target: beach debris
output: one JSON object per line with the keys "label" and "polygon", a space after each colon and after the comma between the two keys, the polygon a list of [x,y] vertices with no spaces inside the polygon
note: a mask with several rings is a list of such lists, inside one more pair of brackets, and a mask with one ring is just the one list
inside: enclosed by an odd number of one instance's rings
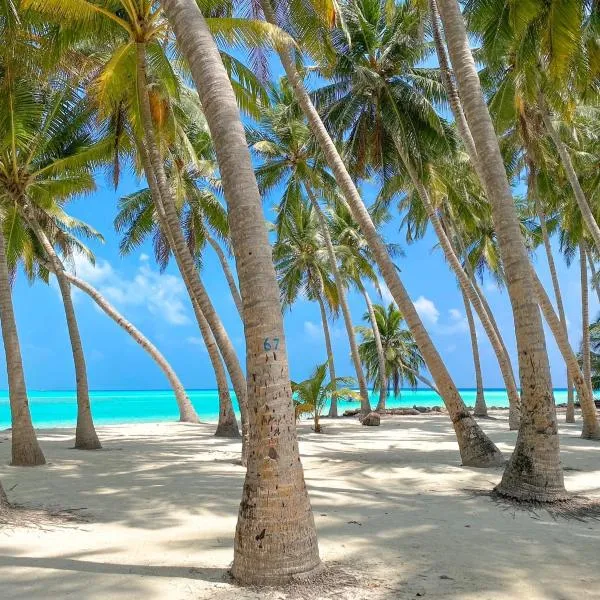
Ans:
{"label": "beach debris", "polygon": [[380,416],[377,412],[372,412],[368,414],[362,419],[362,425],[367,426],[379,426],[380,424]]}

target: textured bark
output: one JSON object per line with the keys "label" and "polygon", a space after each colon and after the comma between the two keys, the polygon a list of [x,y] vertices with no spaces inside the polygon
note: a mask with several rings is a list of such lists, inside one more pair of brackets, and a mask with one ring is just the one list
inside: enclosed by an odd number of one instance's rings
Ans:
{"label": "textured bark", "polygon": [[381,411],[385,410],[386,401],[388,392],[387,387],[388,379],[386,375],[386,360],[379,329],[377,323],[373,305],[369,295],[365,288],[361,283],[360,288],[366,303],[377,352],[379,365],[380,385],[379,398],[376,411]]}
{"label": "textured bark", "polygon": [[4,235],[0,228],[0,321],[5,354],[12,428],[11,453],[11,464],[17,466],[35,466],[45,464],[45,458],[37,440],[30,413],[25,382],[25,378],[12,300],[11,288],[6,253]]}
{"label": "textured bark", "polygon": [[[181,229],[172,192],[169,186],[155,136],[147,87],[145,44],[137,44],[137,79],[141,113],[144,126],[144,143],[140,149],[140,153],[161,228],[166,235],[192,303],[198,323],[208,350],[211,345],[209,331],[214,338],[228,371],[240,408],[242,420],[242,463],[246,464],[248,433],[247,387],[246,381],[233,345],[202,283]],[[224,401],[229,394],[228,387],[223,388],[220,366],[220,360],[211,349],[209,352],[217,380],[220,401]]]}
{"label": "textured bark", "polygon": [[534,272],[532,278],[534,282],[538,301],[546,321],[553,334],[554,338],[571,374],[577,392],[581,407],[583,420],[582,437],[586,439],[600,439],[600,425],[598,421],[597,413],[590,387],[585,383],[585,379],[578,363],[577,358],[571,346],[560,321],[555,313],[549,297],[537,276]]}
{"label": "textured bark", "polygon": [[[557,273],[547,228],[546,217],[538,202],[536,201],[537,212],[540,223],[543,241],[550,273],[559,317],[561,323],[568,339],[568,334],[565,311]],[[574,399],[572,378],[567,367],[567,383],[568,397],[566,415],[566,422],[571,423],[575,421]]]}
{"label": "textured bark", "polygon": [[582,370],[585,382],[589,389],[591,395],[593,396],[591,377],[591,356],[589,326],[589,293],[588,280],[586,251],[584,242],[580,242],[579,246],[580,264],[581,295],[582,317],[582,341],[581,348],[583,368]]}
{"label": "textured bark", "polygon": [[242,316],[242,300],[232,272],[223,250],[217,241],[209,234],[205,233],[206,240],[216,253],[229,286],[231,294],[237,309],[239,315]]}
{"label": "textured bark", "polygon": [[[519,413],[519,395],[509,358],[492,325],[487,312],[469,277],[463,268],[445,231],[425,187],[420,180],[413,166],[401,147],[397,144],[397,148],[413,184],[426,210],[429,220],[433,227],[447,261],[458,280],[461,290],[475,310],[490,341],[496,355],[508,396],[510,411],[513,415]],[[511,423],[509,428],[514,429],[518,428],[518,423]]]}
{"label": "textured bark", "polygon": [[[295,62],[287,49],[279,52],[280,59],[301,108],[305,116],[355,220],[359,225],[373,253],[383,278],[406,321],[448,410],[456,434],[463,465],[482,467],[501,464],[504,460],[499,450],[485,434],[468,411],[447,369],[426,330],[404,286],[381,238],[378,233],[354,183],[310,98],[296,69]],[[260,0],[267,21],[277,24],[274,12],[269,0]]]}
{"label": "textured bark", "polygon": [[487,406],[485,400],[482,374],[477,336],[476,329],[470,302],[464,291],[462,293],[469,330],[471,343],[476,383],[476,400],[473,413],[475,416],[484,417],[488,415]]}
{"label": "textured bark", "polygon": [[597,223],[591,210],[586,197],[573,166],[569,153],[553,123],[548,109],[542,96],[540,94],[540,108],[544,125],[554,144],[558,152],[568,180],[573,192],[585,224],[594,241],[597,251],[600,251],[600,228]]}
{"label": "textured bark", "polygon": [[[334,358],[329,327],[327,319],[327,315],[323,298],[319,295],[318,300],[325,340],[330,380],[335,385],[336,378]],[[332,418],[338,417],[337,396],[333,393],[330,404],[329,417]]]}
{"label": "textured bark", "polygon": [[[179,378],[167,360],[153,343],[147,338],[130,322],[113,307],[100,292],[87,282],[73,274],[65,271],[64,274],[70,283],[86,293],[103,311],[107,315],[126,332],[149,354],[166,376],[174,392],[179,411],[180,421],[194,423],[200,422],[198,416]],[[46,265],[52,270],[51,265]]]}
{"label": "textured bark", "polygon": [[318,217],[321,232],[324,238],[330,267],[336,286],[339,301],[345,325],[360,394],[361,402],[361,413],[366,415],[371,412],[368,390],[358,350],[358,346],[356,340],[356,336],[347,299],[346,289],[339,270],[329,229],[325,217],[310,185],[305,183],[305,187],[311,203]]}
{"label": "textured bark", "polygon": [[72,298],[70,285],[65,273],[64,266],[42,228],[31,210],[26,209],[26,216],[28,224],[32,227],[36,237],[44,249],[58,283],[63,304],[72,351],[76,377],[77,405],[77,419],[75,437],[75,448],[85,450],[96,450],[102,447],[94,426],[91,410],[85,358]]}
{"label": "textured bark", "polygon": [[515,449],[497,489],[499,493],[515,498],[542,501],[554,501],[567,497],[560,460],[558,433],[548,358],[539,308],[536,302],[531,274],[532,270],[526,250],[498,142],[481,89],[478,73],[474,62],[464,21],[456,0],[438,0],[438,6],[443,24],[450,57],[465,115],[478,155],[485,158],[484,187],[489,198],[513,311],[517,342],[521,388],[521,421]]}
{"label": "textured bark", "polygon": [[190,67],[214,144],[228,207],[231,235],[242,299],[245,329],[250,427],[248,464],[234,542],[233,577],[245,584],[279,584],[312,572],[320,566],[315,526],[299,455],[279,291],[258,188],[234,93],[215,44],[195,0],[162,0],[162,6],[175,32],[177,42]]}

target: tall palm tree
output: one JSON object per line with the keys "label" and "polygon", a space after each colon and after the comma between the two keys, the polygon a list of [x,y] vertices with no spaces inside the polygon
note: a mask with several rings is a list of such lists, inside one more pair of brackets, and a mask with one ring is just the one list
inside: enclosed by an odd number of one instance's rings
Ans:
{"label": "tall palm tree", "polygon": [[[284,79],[279,86],[271,89],[272,107],[264,111],[258,130],[251,137],[254,150],[263,161],[257,170],[257,176],[261,189],[267,192],[277,185],[284,185],[278,212],[278,223],[285,222],[290,205],[304,201],[306,197],[312,206],[317,217],[328,256],[329,266],[337,288],[337,294],[345,325],[361,397],[361,413],[368,414],[371,410],[366,382],[363,374],[345,287],[329,230],[327,220],[317,196],[332,191],[323,189],[332,186],[331,178],[315,155],[315,149],[310,131],[297,107],[292,90]],[[336,416],[336,401],[334,397],[332,416]]]}
{"label": "tall palm tree", "polygon": [[[399,307],[421,351],[438,389],[442,392],[443,399],[453,423],[463,464],[474,466],[500,464],[503,460],[500,452],[468,414],[466,407],[448,371],[424,326],[405,288],[351,176],[320,116],[312,102],[296,67],[296,58],[292,47],[279,47],[278,54],[296,97],[327,163],[355,219],[359,224],[371,249],[386,284]],[[320,31],[325,33],[331,23],[331,15],[335,16],[335,4],[325,2],[317,6],[321,9],[316,16],[315,23],[321,26]],[[273,25],[288,25],[279,21],[271,0],[261,0],[261,6],[266,20]],[[291,16],[314,14],[317,4],[312,4],[312,11],[301,10]]]}
{"label": "tall palm tree", "polygon": [[[385,381],[386,392],[391,389],[395,397],[399,397],[404,381],[412,388],[417,386],[418,381],[422,381],[427,386],[435,389],[431,383],[420,372],[424,365],[424,361],[414,340],[409,330],[404,328],[402,315],[392,302],[386,307],[377,304],[373,305],[373,312],[383,348],[385,358],[384,377],[381,377],[378,353],[372,328],[362,326],[356,327],[362,338],[359,348],[360,354],[367,371],[367,375],[377,390],[381,381]],[[364,316],[364,320],[370,322],[371,315],[368,311]]]}
{"label": "tall palm tree", "polygon": [[[482,92],[464,21],[456,0],[437,0],[443,25],[449,53],[466,119],[479,157],[485,157],[486,168],[482,170],[483,184],[492,206],[492,214],[501,252],[513,312],[519,357],[519,366],[521,389],[521,423],[515,449],[497,489],[500,493],[511,497],[549,502],[564,499],[566,495],[559,454],[559,444],[549,365],[541,319],[531,276],[532,271],[515,209],[511,190],[498,142]],[[543,429],[535,424],[543,421],[546,425]]]}
{"label": "tall palm tree", "polygon": [[235,255],[243,306],[246,346],[250,432],[248,462],[236,532],[232,572],[235,578],[246,584],[281,584],[296,575],[313,572],[320,564],[315,527],[299,455],[279,292],[257,183],[233,90],[214,41],[195,0],[163,0],[161,4],[175,33],[180,48],[190,67],[214,143],[228,209],[233,250]]}

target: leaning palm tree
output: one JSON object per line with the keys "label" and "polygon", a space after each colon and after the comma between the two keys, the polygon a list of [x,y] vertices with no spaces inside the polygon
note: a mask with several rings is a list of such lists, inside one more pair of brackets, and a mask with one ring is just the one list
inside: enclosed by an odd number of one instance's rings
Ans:
{"label": "leaning palm tree", "polygon": [[[369,327],[359,326],[357,330],[362,338],[359,348],[361,359],[365,365],[368,377],[372,380],[375,388],[381,385],[381,380],[385,381],[386,392],[392,391],[394,396],[398,397],[405,381],[410,387],[415,388],[419,380],[429,387],[435,390],[433,384],[424,376],[419,373],[425,364],[409,330],[403,327],[403,319],[401,313],[392,302],[387,308],[381,305],[375,304],[373,310],[385,357],[385,370],[382,379],[380,371],[380,363],[373,330]],[[370,313],[366,313],[363,317],[365,321],[370,321],[371,317]]]}
{"label": "leaning palm tree", "polygon": [[236,532],[232,573],[241,582],[247,584],[280,584],[298,575],[313,572],[320,564],[315,527],[299,455],[279,293],[259,192],[235,97],[216,45],[195,0],[163,0],[161,4],[175,33],[179,46],[191,69],[214,143],[228,209],[231,234],[242,298],[247,354],[248,399],[250,430],[248,464]]}
{"label": "leaning palm tree", "polygon": [[[519,356],[522,419],[515,450],[498,487],[499,493],[515,498],[551,502],[564,499],[566,494],[559,456],[559,444],[549,365],[540,313],[531,274],[532,270],[521,232],[506,171],[492,122],[483,96],[464,21],[456,0],[437,0],[450,57],[465,115],[479,160],[485,159],[484,179],[483,184],[490,201],[504,267],[514,317]],[[543,430],[534,425],[541,420],[548,424]]]}

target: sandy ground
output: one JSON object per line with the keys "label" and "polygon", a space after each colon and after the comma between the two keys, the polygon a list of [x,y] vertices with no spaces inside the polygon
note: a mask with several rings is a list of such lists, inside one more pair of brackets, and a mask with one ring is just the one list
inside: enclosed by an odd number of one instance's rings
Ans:
{"label": "sandy ground", "polygon": [[[39,434],[49,465],[33,469],[8,467],[10,447],[7,433],[0,433],[0,476],[12,501],[37,506],[80,508],[87,521],[0,528],[0,598],[15,600],[78,598],[87,600],[242,599],[281,600],[291,598],[371,599],[420,598],[500,599],[568,599],[600,598],[600,521],[555,520],[546,513],[530,514],[501,507],[488,498],[472,495],[470,488],[491,488],[501,475],[501,469],[478,470],[460,467],[457,446],[446,415],[385,418],[380,428],[363,428],[355,419],[324,421],[326,434],[313,434],[308,423],[300,425],[301,451],[317,525],[322,557],[330,569],[319,584],[276,590],[242,589],[230,583],[227,570],[233,558],[232,540],[243,478],[242,468],[231,463],[239,453],[239,444],[212,438],[213,425],[197,426],[171,423],[100,427],[99,431],[105,450],[88,453],[70,449],[72,430],[44,430]],[[578,426],[561,425],[562,456],[568,490],[600,498],[600,444],[578,439]],[[508,455],[516,435],[508,431],[504,413],[496,420],[482,420],[483,427]]]}

